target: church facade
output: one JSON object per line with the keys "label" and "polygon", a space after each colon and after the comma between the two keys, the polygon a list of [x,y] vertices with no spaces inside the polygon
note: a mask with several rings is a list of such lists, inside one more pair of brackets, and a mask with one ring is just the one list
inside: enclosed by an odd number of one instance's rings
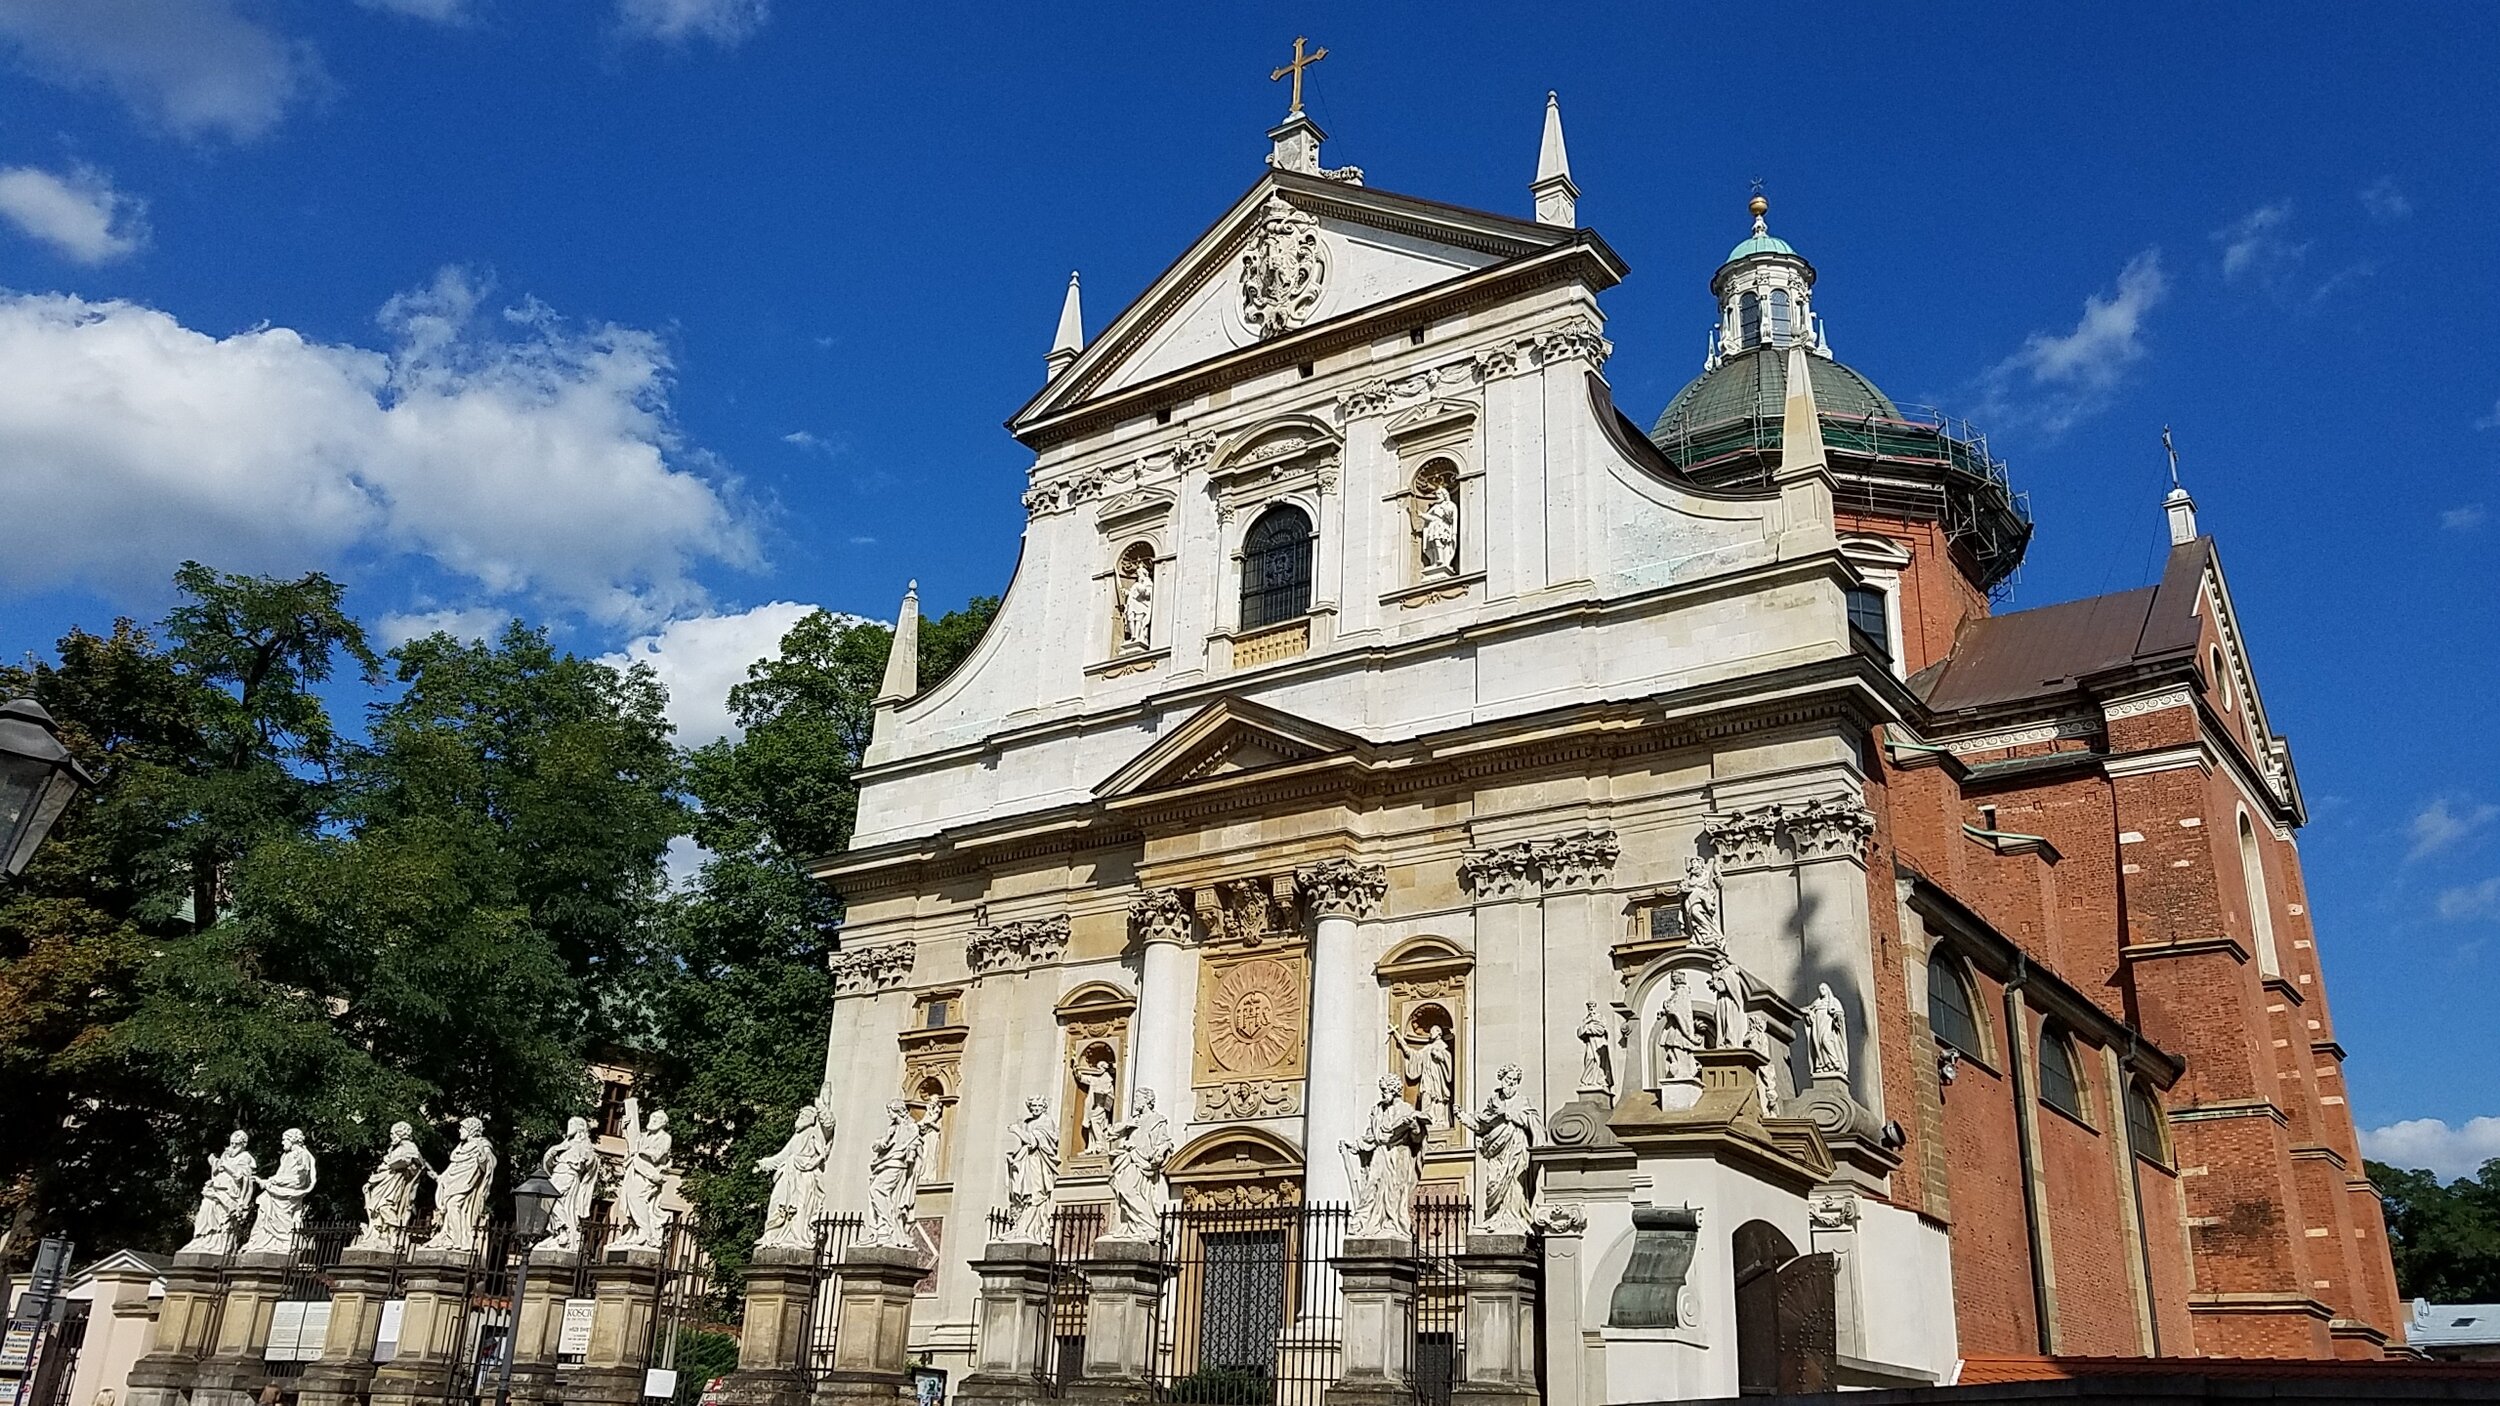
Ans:
{"label": "church facade", "polygon": [[[1343,1204],[1383,1077],[1425,1118],[1421,1196],[1476,1204],[1485,1194],[1474,1115],[1509,1072],[1539,1114],[1532,1215],[1549,1233],[1542,1294],[1548,1395],[1601,1402],[1756,1390],[1767,1304],[1803,1296],[1827,1310],[1841,1382],[1943,1382],[1983,1355],[2375,1357],[2402,1348],[2385,1228],[2362,1172],[2293,836],[2305,816],[2287,745],[2269,726],[2214,547],[2174,492],[2167,568],[2155,587],[2001,615],[1990,608],[2032,531],[2002,468],[1967,427],[1905,410],[1830,354],[1809,261],[1769,232],[1765,206],[1709,282],[1717,313],[1704,372],[1643,432],[1612,403],[1602,296],[1628,269],[1577,216],[1558,112],[1549,102],[1530,219],[1393,194],[1321,161],[1319,128],[1297,111],[1274,131],[1269,169],[1167,272],[1088,342],[1072,285],[1045,387],[1010,422],[1033,456],[1023,557],[989,635],[949,678],[920,686],[908,598],[864,770],[853,847],[813,865],[848,903],[826,1062],[840,1209],[898,1097],[934,1114],[916,1210],[935,1268],[913,1317],[914,1348],[960,1366],[973,1343],[978,1256],[1030,1098],[1056,1111],[1063,1206],[1108,1200],[1107,1130],[1145,1091],[1170,1120],[1169,1200],[1197,1208]],[[1663,1302],[1628,1313],[1623,1285],[1681,1255]]]}

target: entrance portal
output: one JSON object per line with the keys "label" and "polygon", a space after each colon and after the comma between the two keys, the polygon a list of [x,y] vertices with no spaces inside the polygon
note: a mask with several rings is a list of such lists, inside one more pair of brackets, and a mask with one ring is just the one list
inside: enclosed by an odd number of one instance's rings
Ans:
{"label": "entrance portal", "polygon": [[1832,1391],[1837,1361],[1835,1261],[1829,1253],[1799,1256],[1791,1240],[1768,1222],[1752,1221],[1738,1227],[1732,1236],[1739,1391],[1746,1396]]}

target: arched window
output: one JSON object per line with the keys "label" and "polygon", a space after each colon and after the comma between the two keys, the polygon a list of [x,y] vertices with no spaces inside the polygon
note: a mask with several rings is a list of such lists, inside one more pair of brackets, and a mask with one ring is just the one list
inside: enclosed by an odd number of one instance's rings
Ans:
{"label": "arched window", "polygon": [[1761,344],[1762,312],[1759,296],[1752,292],[1747,292],[1740,295],[1738,306],[1740,346],[1749,348]]}
{"label": "arched window", "polygon": [[2083,1087],[2072,1043],[2064,1033],[2052,1027],[2043,1027],[2038,1054],[2039,1087],[2039,1101],[2080,1121],[2085,1120]]}
{"label": "arched window", "polygon": [[1879,657],[1889,662],[1891,657],[1888,599],[1885,592],[1878,587],[1853,585],[1844,588],[1848,622],[1852,630]]}
{"label": "arched window", "polygon": [[1786,289],[1774,289],[1770,296],[1771,340],[1775,346],[1785,347],[1790,340],[1791,326],[1791,310],[1790,297]]}
{"label": "arched window", "polygon": [[2272,977],[2280,972],[2263,867],[2262,855],[2251,821],[2244,810],[2237,817],[2239,847],[2250,917],[2251,932],[2256,944],[2261,973]]}
{"label": "arched window", "polygon": [[1949,956],[1940,954],[1930,961],[1928,972],[1928,1011],[1932,1033],[1938,1042],[1973,1057],[1984,1056],[1983,1043],[1969,980],[1960,962]]}
{"label": "arched window", "polygon": [[2229,713],[2235,711],[2235,689],[2227,671],[2224,655],[2218,646],[2209,646],[2210,690],[2221,705],[2224,712]]}
{"label": "arched window", "polygon": [[1313,534],[1310,519],[1302,510],[1287,503],[1269,507],[1250,527],[1243,548],[1240,627],[1254,630],[1308,614],[1311,596],[1313,560]]}
{"label": "arched window", "polygon": [[2165,1117],[2152,1090],[2139,1080],[2129,1083],[2127,1095],[2127,1130],[2131,1148],[2135,1154],[2164,1165],[2168,1163]]}

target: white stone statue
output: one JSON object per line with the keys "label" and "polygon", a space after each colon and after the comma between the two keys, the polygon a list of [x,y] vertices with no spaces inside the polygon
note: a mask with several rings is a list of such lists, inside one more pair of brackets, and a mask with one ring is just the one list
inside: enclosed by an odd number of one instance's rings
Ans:
{"label": "white stone statue", "polygon": [[1403,1080],[1393,1073],[1378,1079],[1379,1097],[1359,1141],[1340,1142],[1340,1151],[1353,1162],[1354,1209],[1347,1235],[1351,1239],[1413,1239],[1412,1199],[1420,1178],[1420,1157],[1428,1132],[1425,1116],[1403,1100]]}
{"label": "white stone statue", "polygon": [[1739,1048],[1743,1043],[1747,1027],[1745,990],[1742,976],[1731,961],[1725,960],[1725,954],[1706,980],[1712,1006],[1713,1024],[1712,1048]]}
{"label": "white stone statue", "polygon": [[777,1152],[754,1162],[754,1169],[774,1175],[757,1249],[812,1249],[816,1243],[816,1226],[823,1214],[823,1171],[829,1158],[832,1117],[821,1093],[818,1100],[797,1110],[792,1134]]}
{"label": "white stone statue", "polygon": [[1444,1132],[1453,1125],[1455,1060],[1448,1026],[1427,1025],[1411,1035],[1390,1026],[1389,1035],[1403,1056],[1403,1080],[1417,1087],[1417,1106],[1432,1133]]}
{"label": "white stone statue", "polygon": [[1072,1074],[1083,1095],[1084,1101],[1081,1128],[1083,1136],[1082,1153],[1095,1156],[1109,1156],[1109,1133],[1116,1116],[1116,1071],[1108,1059],[1099,1059],[1088,1065],[1081,1056],[1071,1061]]}
{"label": "white stone statue", "polygon": [[192,1222],[193,1236],[178,1251],[183,1254],[223,1256],[232,1254],[241,1244],[255,1186],[256,1161],[247,1150],[248,1135],[240,1129],[232,1132],[224,1149],[206,1158],[209,1170]]}
{"label": "white stone statue", "polygon": [[548,1227],[541,1247],[555,1252],[578,1254],[582,1248],[582,1233],[599,1189],[602,1168],[587,1119],[577,1116],[568,1119],[565,1137],[542,1154],[541,1170],[558,1192],[550,1210]]}
{"label": "white stone statue", "polygon": [[622,1231],[610,1239],[609,1250],[660,1250],[664,1243],[666,1217],[660,1203],[674,1169],[669,1160],[674,1145],[665,1111],[655,1110],[645,1123],[637,1099],[629,1095],[624,1101],[624,1132],[627,1154],[619,1177],[618,1200],[624,1219]]}
{"label": "white stone statue", "polygon": [[459,1124],[460,1138],[442,1169],[435,1174],[434,1208],[435,1222],[433,1233],[421,1248],[432,1251],[473,1252],[482,1245],[489,1211],[489,1199],[499,1158],[485,1136],[483,1119],[470,1115]]}
{"label": "white stone statue", "polygon": [[1850,1055],[1847,1042],[1847,1017],[1845,1009],[1827,983],[1820,983],[1816,997],[1805,1009],[1809,1047],[1810,1070],[1815,1077],[1847,1077],[1849,1070]]}
{"label": "white stone statue", "polygon": [[1715,860],[1695,855],[1686,861],[1680,907],[1683,928],[1687,941],[1697,947],[1714,950],[1724,948],[1725,940],[1722,918],[1720,878]]}
{"label": "white stone statue", "polygon": [[913,1238],[922,1144],[933,1131],[940,1116],[940,1105],[932,1100],[923,1116],[915,1117],[908,1102],[897,1098],[888,1102],[889,1125],[870,1151],[867,1209],[861,1244],[906,1250],[914,1247]]}
{"label": "white stone statue", "polygon": [[1153,1243],[1159,1238],[1159,1183],[1164,1167],[1175,1147],[1167,1120],[1157,1109],[1153,1090],[1141,1088],[1133,1092],[1131,1116],[1110,1128],[1112,1207],[1100,1234],[1100,1239]]}
{"label": "white stone statue", "polygon": [[1155,583],[1151,563],[1140,560],[1129,583],[1122,606],[1123,644],[1125,648],[1141,649],[1150,648],[1151,640]]}
{"label": "white stone statue", "polygon": [[1759,1099],[1764,1117],[1778,1116],[1780,1102],[1775,1060],[1767,1015],[1753,1012],[1748,1019],[1744,1047],[1763,1058],[1756,1072]]}
{"label": "white stone statue", "polygon": [[389,1143],[381,1159],[363,1185],[364,1225],[350,1248],[365,1250],[396,1250],[402,1247],[413,1219],[416,1191],[420,1177],[434,1174],[414,1142],[412,1125],[403,1121],[392,1124]]}
{"label": "white stone statue", "polygon": [[1497,1085],[1477,1114],[1459,1113],[1460,1121],[1476,1136],[1476,1152],[1481,1165],[1481,1230],[1490,1235],[1527,1235],[1531,1229],[1531,1191],[1527,1184],[1530,1150],[1543,1137],[1539,1110],[1526,1102],[1523,1091],[1524,1069],[1514,1063],[1503,1065],[1497,1076]]}
{"label": "white stone statue", "polygon": [[306,1204],[317,1179],[317,1167],[301,1128],[288,1128],[282,1135],[282,1152],[271,1176],[254,1178],[257,1191],[254,1219],[249,1237],[241,1248],[247,1254],[291,1254],[305,1215]]}
{"label": "white stone statue", "polygon": [[1458,571],[1459,510],[1448,487],[1436,482],[1427,487],[1428,500],[1420,525],[1422,567],[1426,575],[1449,575]]}
{"label": "white stone statue", "polygon": [[1582,1046],[1582,1062],[1578,1093],[1610,1097],[1617,1091],[1612,1065],[1612,1051],[1618,1037],[1614,1022],[1601,1012],[1598,1001],[1585,1002],[1585,1015],[1575,1033]]}
{"label": "white stone statue", "polygon": [[1693,971],[1680,968],[1672,973],[1668,990],[1659,1008],[1657,1078],[1663,1083],[1696,1083],[1699,1078],[1698,1052],[1705,1047],[1699,1015],[1701,1001],[1693,982]]}
{"label": "white stone statue", "polygon": [[1059,1175],[1060,1139],[1048,1098],[1033,1096],[1025,1101],[1026,1118],[1011,1128],[1005,1164],[1009,1225],[1003,1237],[1012,1243],[1051,1244],[1055,1186]]}

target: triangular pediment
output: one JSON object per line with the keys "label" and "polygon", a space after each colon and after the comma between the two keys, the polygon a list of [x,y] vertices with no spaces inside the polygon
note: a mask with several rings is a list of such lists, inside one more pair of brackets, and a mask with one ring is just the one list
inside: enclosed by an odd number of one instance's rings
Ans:
{"label": "triangular pediment", "polygon": [[1360,765],[1369,757],[1370,745],[1359,737],[1251,702],[1230,698],[1208,705],[1109,777],[1097,791],[1101,799],[1113,801],[1260,773],[1280,772],[1312,764],[1345,763]]}
{"label": "triangular pediment", "polygon": [[1076,406],[1329,323],[1510,261],[1573,243],[1583,232],[1374,190],[1342,181],[1271,170],[1110,324],[1010,422],[1016,430]]}

